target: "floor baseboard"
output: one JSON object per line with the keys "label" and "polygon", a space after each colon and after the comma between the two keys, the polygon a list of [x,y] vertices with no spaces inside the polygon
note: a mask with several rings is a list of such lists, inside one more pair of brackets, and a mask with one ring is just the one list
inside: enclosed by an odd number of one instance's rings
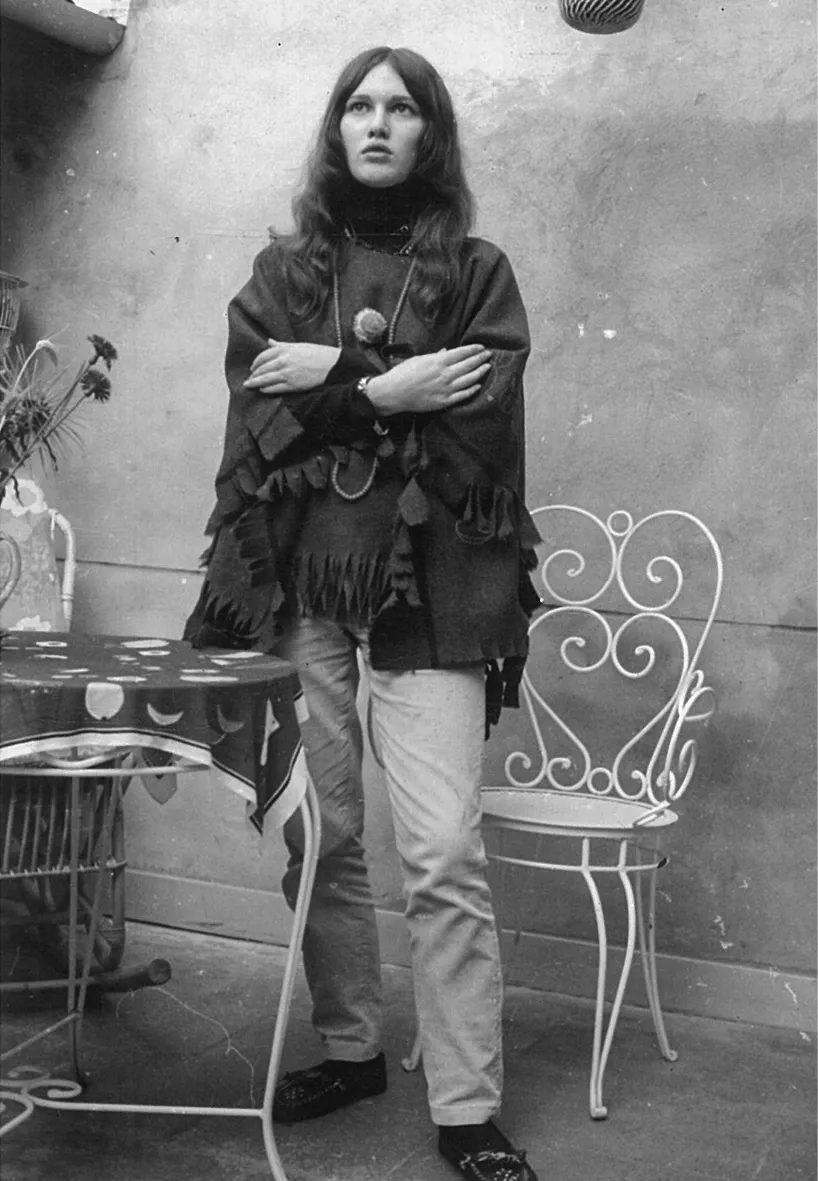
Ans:
{"label": "floor baseboard", "polygon": [[[818,1031],[816,981],[809,976],[748,965],[657,955],[657,970],[663,1011],[799,1030],[806,1034]],[[260,942],[287,944],[290,928],[290,913],[281,894],[133,869],[128,872],[128,919]],[[503,932],[502,942],[505,976],[508,983],[571,996],[591,998],[595,995],[597,970],[596,945],[577,940],[523,933],[517,940],[511,932]],[[403,916],[380,910],[378,917],[383,963],[409,967],[409,946]],[[637,952],[624,1003],[645,1008],[646,998]],[[609,948],[608,995],[612,997],[622,960],[622,949]]]}

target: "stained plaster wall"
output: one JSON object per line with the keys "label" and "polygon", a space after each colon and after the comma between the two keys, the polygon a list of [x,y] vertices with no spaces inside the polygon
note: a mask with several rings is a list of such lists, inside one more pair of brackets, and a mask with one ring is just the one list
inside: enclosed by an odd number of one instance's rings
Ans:
{"label": "stained plaster wall", "polygon": [[[813,6],[806,0],[736,0],[730,5],[650,0],[636,28],[612,39],[582,36],[561,23],[554,3],[384,5],[367,12],[365,35],[353,4],[136,1],[121,48],[109,59],[92,60],[8,23],[4,31],[3,268],[28,278],[22,335],[55,334],[69,356],[90,332],[102,332],[120,349],[113,401],[86,418],[83,451],[71,453],[49,488],[78,531],[80,560],[75,621],[79,629],[177,636],[198,589],[197,563],[220,447],[225,304],[245,278],[270,224],[285,226],[310,136],[339,65],[368,43],[411,44],[442,68],[458,105],[482,234],[502,244],[514,264],[530,315],[534,348],[527,378],[530,503],[573,501],[603,515],[618,506],[639,514],[677,504],[707,520],[723,544],[728,579],[707,662],[721,703],[702,745],[700,781],[688,803],[660,895],[660,951],[698,961],[810,975],[815,965],[814,149]],[[279,842],[252,845],[239,803],[190,784],[162,809],[136,789],[127,800],[135,914],[150,914],[152,890],[170,922],[265,935],[254,908],[281,918]],[[595,937],[591,907],[570,885],[511,886],[511,906],[527,932],[583,941]],[[400,884],[380,778],[368,763],[369,848],[378,903],[386,915],[400,910]],[[487,775],[497,777],[507,751],[530,742],[523,715],[508,719],[488,748]],[[780,988],[781,1017],[803,1022],[798,999]]]}

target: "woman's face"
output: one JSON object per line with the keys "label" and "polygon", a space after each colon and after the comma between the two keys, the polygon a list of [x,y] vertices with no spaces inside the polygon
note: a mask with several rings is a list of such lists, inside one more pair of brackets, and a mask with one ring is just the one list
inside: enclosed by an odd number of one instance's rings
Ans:
{"label": "woman's face", "polygon": [[384,61],[369,72],[347,100],[340,122],[340,131],[350,172],[356,180],[371,187],[384,188],[400,184],[407,180],[415,167],[418,144],[425,126],[425,121],[416,102],[410,95],[402,79],[392,66]]}

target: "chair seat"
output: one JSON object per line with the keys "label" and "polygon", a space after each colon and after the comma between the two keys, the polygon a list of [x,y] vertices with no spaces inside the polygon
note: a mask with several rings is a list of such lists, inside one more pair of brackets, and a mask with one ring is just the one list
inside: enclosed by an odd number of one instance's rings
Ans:
{"label": "chair seat", "polygon": [[629,833],[667,827],[676,822],[678,814],[669,809],[660,812],[637,828],[635,823],[651,809],[650,803],[623,800],[617,797],[596,796],[575,792],[561,792],[547,789],[513,788],[488,786],[483,788],[481,795],[484,821],[489,825],[511,827],[524,831],[597,836],[621,837]]}

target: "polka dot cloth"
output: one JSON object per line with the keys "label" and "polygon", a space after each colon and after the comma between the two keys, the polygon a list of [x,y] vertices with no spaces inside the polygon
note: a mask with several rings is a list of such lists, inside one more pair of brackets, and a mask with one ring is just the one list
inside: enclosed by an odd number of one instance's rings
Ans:
{"label": "polka dot cloth", "polygon": [[149,637],[84,636],[72,633],[8,632],[0,640],[0,762],[62,751],[77,746],[119,749],[136,747],[158,769],[173,757],[190,759],[218,768],[232,786],[255,805],[251,818],[260,830],[264,816],[287,789],[300,747],[299,721],[304,719],[304,705],[298,678],[290,664],[256,651],[194,650],[185,642]]}

